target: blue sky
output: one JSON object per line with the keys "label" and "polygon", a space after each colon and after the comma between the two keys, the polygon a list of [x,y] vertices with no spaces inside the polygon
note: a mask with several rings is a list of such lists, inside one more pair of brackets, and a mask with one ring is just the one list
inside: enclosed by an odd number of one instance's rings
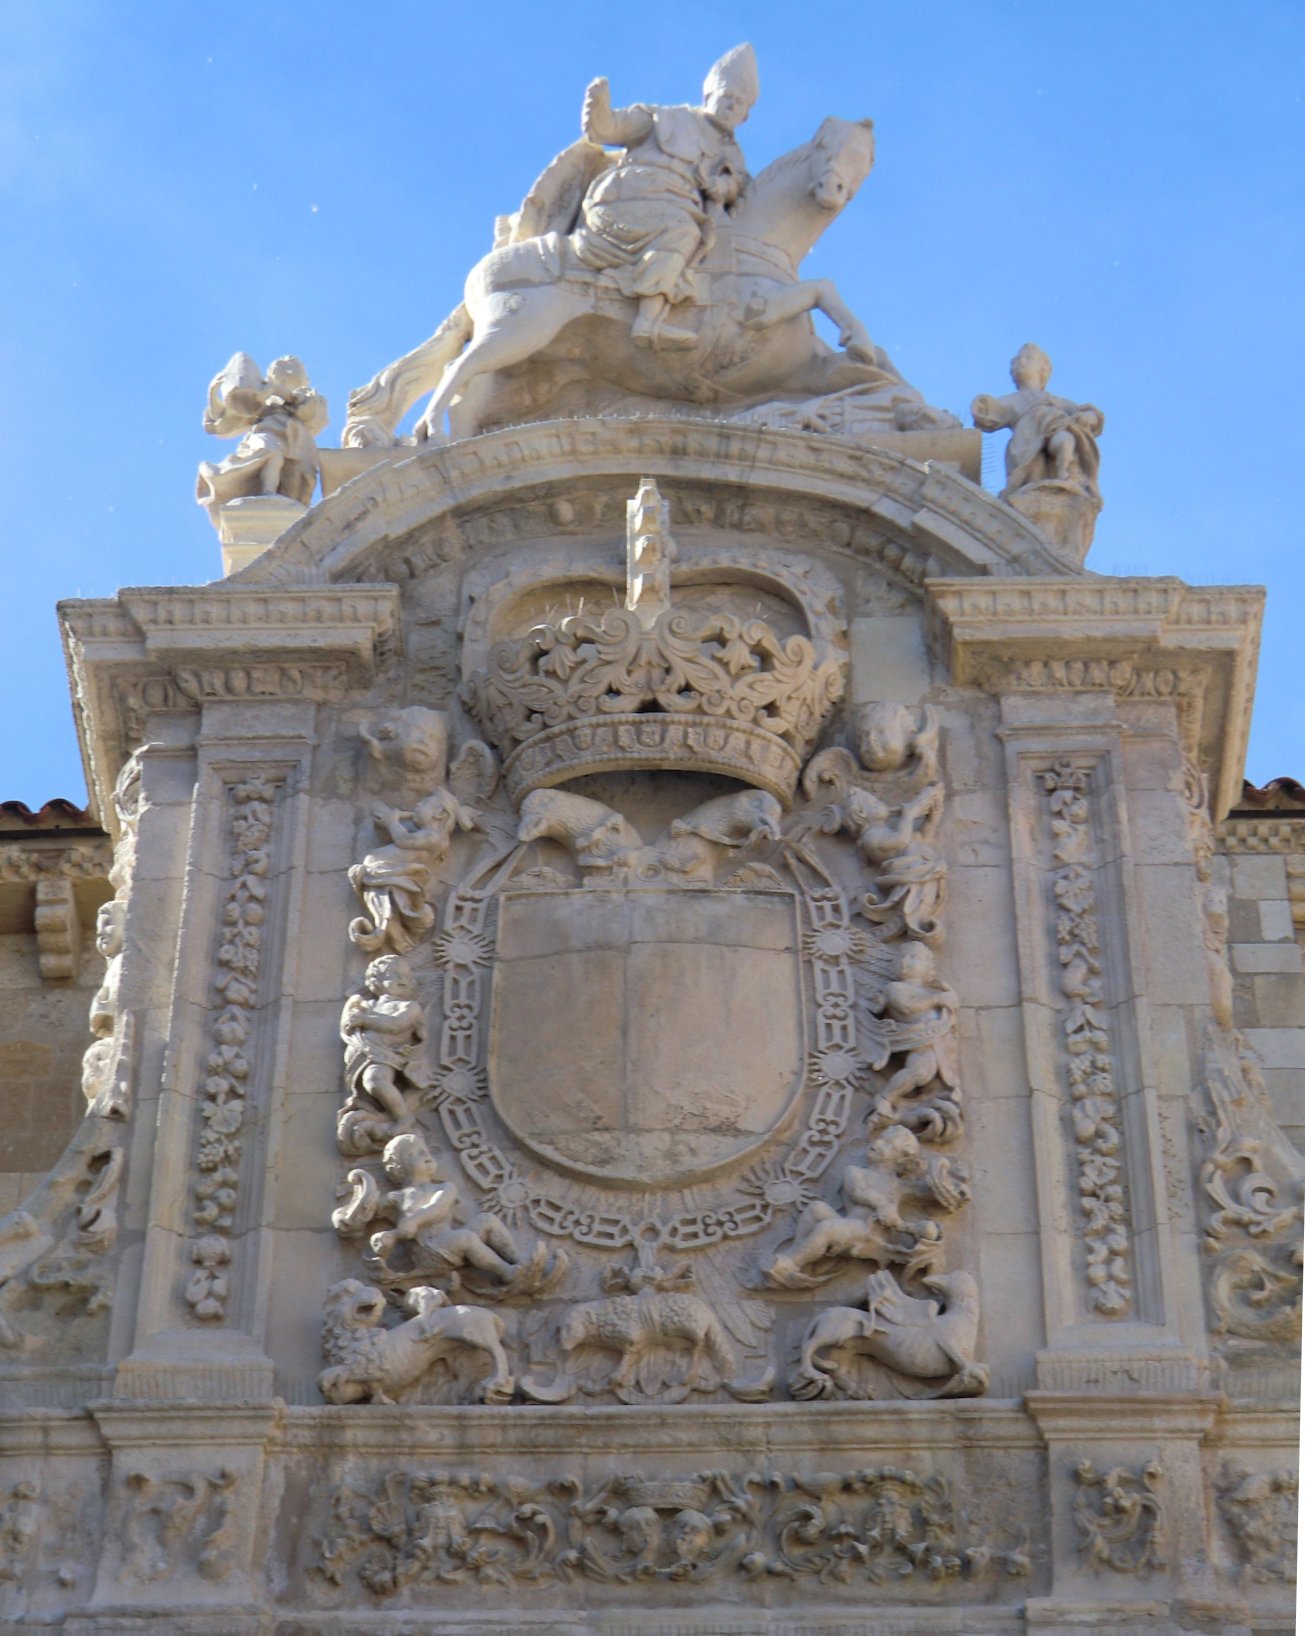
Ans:
{"label": "blue sky", "polygon": [[234,351],[300,354],[333,408],[325,442],[337,441],[348,391],[428,334],[459,299],[464,274],[489,246],[494,215],[514,208],[542,166],[574,137],[585,83],[605,72],[619,101],[695,101],[704,71],[723,49],[749,37],[759,55],[762,98],[740,136],[753,171],[807,138],[827,113],[875,119],[879,160],[862,193],[805,264],[808,275],[828,276],[929,401],[963,413],[975,391],[1004,391],[1011,354],[1031,338],[1054,358],[1053,389],[1103,407],[1103,512],[1089,566],[1100,572],[1176,574],[1194,583],[1266,583],[1270,592],[1248,776],[1305,775],[1302,693],[1302,270],[1305,266],[1305,3],[1106,0],[1092,8],[974,0],[719,4],[412,4],[405,0],[240,7],[111,0],[7,0],[0,12],[0,200],[9,251],[0,262],[0,465],[7,601],[0,798],[84,797],[54,613],[59,596],[108,594],[121,585],[201,582],[219,572],[217,540],[192,496],[196,463],[226,451],[199,428],[207,381]]}

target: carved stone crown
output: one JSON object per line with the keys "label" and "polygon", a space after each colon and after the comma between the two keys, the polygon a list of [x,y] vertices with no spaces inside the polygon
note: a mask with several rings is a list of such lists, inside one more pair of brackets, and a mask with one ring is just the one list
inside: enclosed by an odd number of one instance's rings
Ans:
{"label": "carved stone crown", "polygon": [[[645,479],[628,506],[626,606],[570,616],[496,643],[483,670],[467,679],[465,701],[503,753],[505,784],[512,799],[590,773],[618,770],[673,769],[723,774],[767,790],[787,804],[828,713],[843,694],[844,658],[830,641],[798,634],[780,635],[767,619],[718,610],[701,616],[671,605],[671,566],[678,554],[667,525],[667,509],[652,481]],[[756,609],[756,586],[738,580],[738,605]]]}

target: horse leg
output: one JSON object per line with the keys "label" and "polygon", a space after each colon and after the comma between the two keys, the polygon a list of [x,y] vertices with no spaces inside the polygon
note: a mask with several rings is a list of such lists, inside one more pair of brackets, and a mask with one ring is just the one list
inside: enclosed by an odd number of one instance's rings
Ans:
{"label": "horse leg", "polygon": [[380,372],[368,384],[350,393],[347,421],[341,445],[361,448],[383,446],[393,442],[397,425],[410,406],[426,392],[434,389],[445,371],[473,336],[473,322],[466,305],[460,305],[428,340]]}
{"label": "horse leg", "polygon": [[471,344],[445,370],[436,391],[415,429],[418,440],[444,441],[444,415],[468,382],[486,373],[506,368],[530,358],[548,344],[579,309],[570,297],[546,290],[530,292],[518,291],[489,299],[484,324],[479,324]]}
{"label": "horse leg", "polygon": [[755,293],[746,305],[744,323],[749,327],[766,329],[814,310],[823,311],[840,329],[839,341],[850,356],[857,361],[873,365],[878,363],[878,352],[865,327],[846,305],[830,279],[800,281],[765,294]]}

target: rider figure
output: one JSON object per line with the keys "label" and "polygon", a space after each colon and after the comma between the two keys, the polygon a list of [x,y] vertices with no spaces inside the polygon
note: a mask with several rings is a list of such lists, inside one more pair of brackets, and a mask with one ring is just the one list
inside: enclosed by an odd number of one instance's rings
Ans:
{"label": "rider figure", "polygon": [[689,301],[695,292],[689,269],[709,250],[714,234],[713,218],[734,202],[748,179],[743,156],[732,134],[746,118],[758,95],[757,69],[750,44],[732,49],[713,66],[703,85],[703,107],[635,105],[613,110],[607,80],[594,80],[585,95],[581,129],[589,142],[624,147],[624,155],[596,178],[586,193],[574,242],[580,261],[597,270],[612,270],[621,293],[639,300],[639,312],[630,334],[638,345],[669,349],[689,348],[698,342],[694,331],[665,323],[668,307]]}

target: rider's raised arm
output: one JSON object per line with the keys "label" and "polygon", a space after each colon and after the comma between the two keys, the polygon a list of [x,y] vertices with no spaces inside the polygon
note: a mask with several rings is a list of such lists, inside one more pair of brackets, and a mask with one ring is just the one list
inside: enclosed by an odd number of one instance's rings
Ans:
{"label": "rider's raised arm", "polygon": [[601,145],[629,147],[645,138],[653,130],[653,118],[649,109],[639,105],[624,109],[612,109],[609,84],[605,77],[592,81],[586,92],[582,109],[581,132],[588,141]]}

